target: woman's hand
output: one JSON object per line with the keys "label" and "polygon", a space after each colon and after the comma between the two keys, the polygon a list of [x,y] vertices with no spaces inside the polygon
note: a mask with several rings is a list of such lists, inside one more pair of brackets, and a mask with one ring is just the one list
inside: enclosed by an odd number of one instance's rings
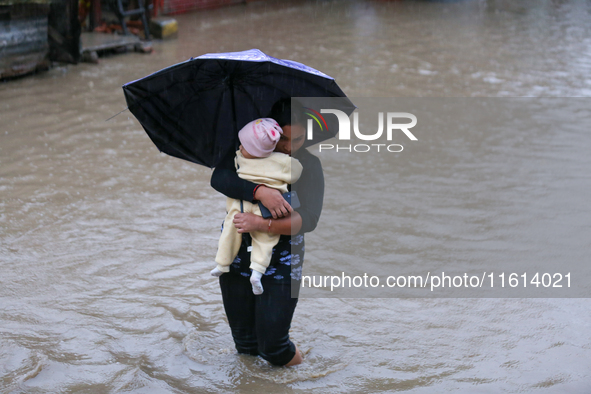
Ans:
{"label": "woman's hand", "polygon": [[256,191],[254,198],[259,201],[268,209],[275,219],[287,216],[294,211],[291,206],[283,197],[280,191],[276,189],[271,188],[261,185]]}
{"label": "woman's hand", "polygon": [[233,222],[235,227],[239,233],[248,233],[256,231],[266,231],[266,227],[269,219],[264,219],[261,217],[251,213],[237,213],[234,217]]}

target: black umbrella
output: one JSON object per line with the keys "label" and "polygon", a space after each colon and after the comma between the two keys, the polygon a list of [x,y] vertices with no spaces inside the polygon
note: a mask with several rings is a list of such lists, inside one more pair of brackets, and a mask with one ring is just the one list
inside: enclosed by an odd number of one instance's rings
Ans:
{"label": "black umbrella", "polygon": [[[161,151],[169,155],[214,168],[230,149],[235,150],[238,145],[237,133],[240,128],[254,119],[266,116],[275,102],[280,98],[299,97],[346,97],[333,79],[319,71],[293,61],[276,59],[255,49],[247,51],[231,53],[207,54],[164,69],[139,80],[123,85],[124,92],[129,109],[137,118],[152,140]],[[305,147],[335,136],[338,126],[314,130],[314,139],[307,141]],[[339,109],[350,115],[355,108],[348,99],[344,99]]]}

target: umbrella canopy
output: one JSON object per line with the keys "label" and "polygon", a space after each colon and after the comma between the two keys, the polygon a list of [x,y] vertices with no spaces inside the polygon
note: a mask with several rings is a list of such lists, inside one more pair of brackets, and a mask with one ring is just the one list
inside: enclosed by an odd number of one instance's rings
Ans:
{"label": "umbrella canopy", "polygon": [[[161,151],[169,155],[214,168],[230,149],[235,150],[238,145],[237,132],[245,125],[254,119],[266,116],[275,102],[280,98],[299,97],[346,97],[333,79],[321,72],[297,62],[270,57],[259,50],[255,49],[242,52],[207,54],[169,67],[143,78],[123,85],[124,93],[129,109],[139,121],[151,139]],[[306,142],[305,147],[335,136],[327,130],[314,131],[314,140]],[[340,109],[349,114],[356,108],[347,98],[345,104]],[[338,131],[338,126],[329,129]]]}

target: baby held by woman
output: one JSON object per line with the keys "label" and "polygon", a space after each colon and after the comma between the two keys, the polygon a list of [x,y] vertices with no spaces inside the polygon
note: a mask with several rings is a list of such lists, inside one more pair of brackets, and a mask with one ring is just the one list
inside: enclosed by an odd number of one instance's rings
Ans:
{"label": "baby held by woman", "polygon": [[[235,163],[238,177],[261,185],[280,190],[282,194],[288,192],[288,185],[297,181],[301,175],[302,167],[299,161],[283,153],[274,152],[275,147],[283,131],[275,120],[268,118],[263,118],[252,121],[242,128],[238,135],[241,144],[236,154]],[[238,252],[242,241],[242,235],[238,232],[233,223],[234,216],[241,212],[247,212],[262,216],[259,206],[250,202],[228,198],[226,207],[227,213],[224,223],[215,260],[217,266],[210,273],[216,277],[228,272],[230,266]],[[256,231],[250,233],[252,239],[251,260],[250,267],[252,271],[250,280],[254,294],[259,295],[263,293],[261,279],[270,262],[273,247],[278,243],[280,235],[271,233],[267,231]]]}

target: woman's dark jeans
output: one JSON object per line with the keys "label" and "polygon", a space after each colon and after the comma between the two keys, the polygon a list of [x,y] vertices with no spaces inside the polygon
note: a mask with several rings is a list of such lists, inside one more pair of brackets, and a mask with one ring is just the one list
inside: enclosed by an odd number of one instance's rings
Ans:
{"label": "woman's dark jeans", "polygon": [[249,277],[227,273],[220,276],[219,280],[225,309],[237,351],[244,354],[259,355],[272,364],[281,366],[287,364],[295,355],[295,345],[289,340],[289,331],[293,315],[298,299],[291,297],[291,283],[277,283],[277,281],[263,279],[264,294],[260,295],[253,295]]}

